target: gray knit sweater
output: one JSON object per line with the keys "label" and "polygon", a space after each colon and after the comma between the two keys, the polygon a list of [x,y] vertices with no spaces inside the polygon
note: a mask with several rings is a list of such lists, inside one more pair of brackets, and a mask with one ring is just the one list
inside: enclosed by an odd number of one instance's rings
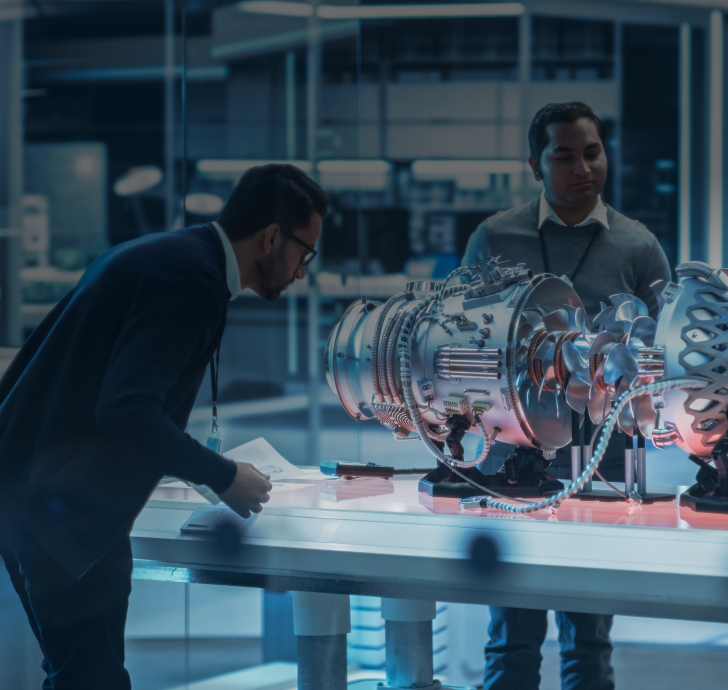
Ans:
{"label": "gray knit sweater", "polygon": [[[656,279],[670,280],[670,270],[665,254],[654,236],[643,224],[627,218],[607,205],[609,229],[601,228],[574,281],[574,288],[581,298],[590,320],[598,314],[601,302],[607,302],[610,295],[625,293],[636,295],[647,304],[651,316],[657,317],[658,305],[650,286]],[[462,263],[468,266],[491,255],[509,261],[513,265],[522,262],[537,275],[545,270],[539,241],[538,222],[539,199],[528,204],[497,214],[485,220],[470,237]],[[570,278],[585,251],[595,229],[594,225],[567,227],[547,220],[543,228],[550,272],[558,276],[566,275]]]}
{"label": "gray knit sweater", "polygon": [[[593,224],[577,227],[567,227],[548,220],[543,228],[550,272],[558,276],[567,275],[570,279],[598,226],[598,234],[574,281],[574,286],[591,320],[600,312],[600,301],[612,305],[608,300],[610,295],[625,293],[636,295],[646,303],[651,316],[657,317],[658,303],[649,285],[659,279],[670,280],[670,270],[665,254],[653,234],[639,222],[629,219],[607,205],[609,229]],[[470,237],[462,263],[468,266],[489,256],[511,261],[511,266],[522,262],[537,275],[545,270],[539,239],[538,222],[539,199],[530,203],[495,215],[485,220]],[[600,469],[608,480],[623,481],[623,439],[614,433]],[[482,468],[487,473],[494,473],[514,447],[504,444],[495,444]],[[561,479],[570,477],[570,457],[565,454],[557,457],[549,471]]]}

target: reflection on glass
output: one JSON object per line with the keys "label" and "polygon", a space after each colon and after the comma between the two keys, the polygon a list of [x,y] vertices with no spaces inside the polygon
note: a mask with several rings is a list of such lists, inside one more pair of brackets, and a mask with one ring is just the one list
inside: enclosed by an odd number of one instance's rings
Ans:
{"label": "reflection on glass", "polygon": [[[541,13],[520,3],[358,3],[209,0],[123,2],[91,1],[80,3],[9,3],[20,15],[0,22],[0,71],[17,79],[0,103],[0,123],[21,146],[0,156],[0,344],[17,347],[74,285],[91,261],[109,248],[143,235],[213,221],[240,176],[252,166],[288,161],[316,179],[329,194],[330,208],[308,277],[273,304],[246,293],[230,304],[222,351],[218,413],[225,440],[223,451],[262,436],[294,464],[314,466],[322,459],[416,467],[428,460],[419,444],[393,444],[391,434],[379,424],[354,423],[329,388],[332,372],[322,365],[328,334],[354,300],[364,296],[384,302],[410,280],[441,279],[458,266],[469,236],[485,218],[533,199],[541,190],[528,168],[527,126],[536,110],[549,101],[579,99],[591,104],[609,129],[610,176],[604,199],[654,231],[674,265],[677,251],[678,138],[678,24],[652,25],[654,8],[631,8],[630,19],[591,8],[587,17],[544,6]],[[296,645],[281,632],[275,644],[261,630],[290,615],[290,596],[265,594],[251,590],[222,599],[201,585],[136,582],[130,615],[128,657],[134,681],[142,688],[156,672],[169,687],[267,661],[294,661]],[[702,130],[705,34],[698,26],[692,28],[694,100],[693,249],[702,248],[705,141]],[[329,505],[356,499],[390,500],[393,483],[313,487],[311,494]],[[188,433],[203,442],[209,427],[210,385],[205,381],[189,423]],[[377,668],[384,659],[351,648],[350,662]],[[3,350],[0,357],[4,364],[15,350]],[[483,680],[472,673],[462,684]]]}

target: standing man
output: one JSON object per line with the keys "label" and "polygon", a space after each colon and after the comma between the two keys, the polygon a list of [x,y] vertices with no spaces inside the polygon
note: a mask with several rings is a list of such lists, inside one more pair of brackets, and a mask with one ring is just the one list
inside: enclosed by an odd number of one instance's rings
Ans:
{"label": "standing man", "polygon": [[322,189],[298,169],[289,165],[270,165],[251,169],[240,180],[215,223],[140,238],[109,251],[90,266],[75,289],[62,300],[32,334],[0,381],[0,552],[44,655],[45,688],[56,690],[127,690],[132,686],[124,666],[124,630],[133,569],[129,535],[135,518],[164,474],[207,486],[244,518],[269,501],[270,479],[250,465],[231,461],[194,441],[184,430],[207,366],[218,352],[225,325],[227,302],[248,287],[270,301],[303,275],[314,255],[328,201]]}
{"label": "standing man", "polygon": [[[658,279],[670,280],[669,264],[656,238],[639,222],[628,219],[600,200],[607,176],[604,125],[587,104],[575,102],[547,105],[536,114],[529,129],[530,165],[536,180],[544,183],[540,199],[486,219],[470,237],[462,264],[467,266],[490,256],[525,264],[531,270],[569,276],[591,320],[611,295],[627,292],[644,300],[652,317],[657,317],[658,303],[649,286]],[[547,630],[547,611],[491,607],[490,639],[486,647],[485,690],[538,690],[540,679],[541,649]],[[609,637],[612,615],[556,612],[561,658],[562,690],[613,690],[614,676],[610,660],[612,647]],[[606,479],[623,479],[623,444],[615,437],[600,468]],[[509,452],[497,443],[484,471],[489,474],[498,469]],[[559,455],[551,470],[556,477],[571,479],[570,458]],[[564,458],[569,466],[557,464]]]}

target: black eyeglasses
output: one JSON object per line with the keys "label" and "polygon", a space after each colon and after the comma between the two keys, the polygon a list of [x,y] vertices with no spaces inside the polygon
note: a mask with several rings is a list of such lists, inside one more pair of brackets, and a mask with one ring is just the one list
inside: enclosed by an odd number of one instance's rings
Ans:
{"label": "black eyeglasses", "polygon": [[306,266],[315,258],[318,252],[316,250],[293,233],[285,230],[281,229],[282,234],[292,239],[309,251],[301,257],[300,261],[301,265]]}

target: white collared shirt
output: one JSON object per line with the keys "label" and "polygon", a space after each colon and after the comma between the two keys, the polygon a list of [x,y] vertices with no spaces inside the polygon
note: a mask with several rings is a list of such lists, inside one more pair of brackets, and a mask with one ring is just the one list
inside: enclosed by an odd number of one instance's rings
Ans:
{"label": "white collared shirt", "polygon": [[[595,208],[591,211],[584,221],[580,222],[574,227],[578,227],[586,225],[596,221],[606,229],[609,229],[607,209],[599,194]],[[566,225],[556,213],[551,205],[546,198],[545,189],[541,194],[540,198],[539,215],[539,231],[547,220],[551,220],[560,225],[567,227]]]}
{"label": "white collared shirt", "polygon": [[240,273],[235,254],[231,243],[225,232],[218,222],[214,220],[213,224],[221,240],[225,255],[227,287],[231,294],[230,300],[235,299],[242,291]]}

